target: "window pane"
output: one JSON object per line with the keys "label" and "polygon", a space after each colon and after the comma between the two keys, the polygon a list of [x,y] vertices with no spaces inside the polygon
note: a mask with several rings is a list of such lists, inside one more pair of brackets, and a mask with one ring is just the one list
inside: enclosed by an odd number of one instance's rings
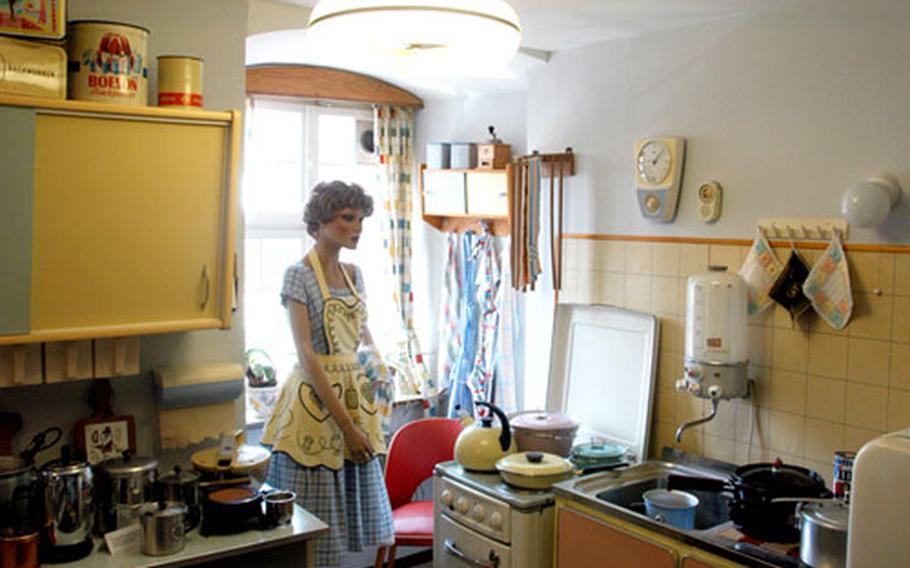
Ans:
{"label": "window pane", "polygon": [[286,214],[292,211],[300,211],[302,207],[304,155],[304,114],[302,109],[274,109],[258,105],[252,115],[245,152],[243,191],[243,209],[248,218],[255,219],[259,214]]}
{"label": "window pane", "polygon": [[323,164],[337,164],[352,165],[355,160],[355,120],[353,116],[343,116],[327,114],[321,114],[318,120],[318,160],[320,164],[320,171]]}

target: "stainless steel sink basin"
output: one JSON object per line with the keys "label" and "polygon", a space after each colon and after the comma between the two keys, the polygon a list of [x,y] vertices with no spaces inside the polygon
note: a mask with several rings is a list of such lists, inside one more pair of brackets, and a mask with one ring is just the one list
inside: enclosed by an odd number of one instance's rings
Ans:
{"label": "stainless steel sink basin", "polygon": [[[650,489],[666,488],[669,475],[674,474],[727,479],[725,473],[693,466],[661,461],[650,461],[629,468],[590,476],[559,484],[563,489],[568,490],[572,495],[585,501],[607,503],[646,518],[642,494]],[[730,496],[724,493],[700,491],[688,491],[698,497],[700,502],[696,510],[695,531],[707,531],[728,522],[728,503]]]}

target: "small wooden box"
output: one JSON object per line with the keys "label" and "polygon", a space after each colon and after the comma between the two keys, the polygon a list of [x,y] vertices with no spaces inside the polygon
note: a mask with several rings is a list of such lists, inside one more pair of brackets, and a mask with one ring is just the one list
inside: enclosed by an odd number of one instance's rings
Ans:
{"label": "small wooden box", "polygon": [[478,144],[478,162],[477,167],[484,169],[504,169],[510,160],[510,146],[506,144],[498,144],[493,143],[489,144]]}

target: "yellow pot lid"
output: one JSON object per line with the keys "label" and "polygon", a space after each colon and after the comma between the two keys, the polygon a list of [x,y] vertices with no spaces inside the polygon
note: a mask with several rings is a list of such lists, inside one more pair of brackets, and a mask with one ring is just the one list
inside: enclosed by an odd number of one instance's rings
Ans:
{"label": "yellow pot lid", "polygon": [[497,470],[531,477],[556,475],[575,470],[573,464],[568,460],[560,456],[551,453],[530,451],[507,455],[496,462]]}

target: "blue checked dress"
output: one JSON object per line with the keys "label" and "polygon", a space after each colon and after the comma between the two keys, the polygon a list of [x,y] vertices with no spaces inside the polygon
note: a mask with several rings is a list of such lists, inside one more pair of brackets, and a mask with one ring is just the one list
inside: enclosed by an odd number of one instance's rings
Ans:
{"label": "blue checked dress", "polygon": [[[263,443],[273,449],[267,481],[273,487],[295,491],[298,496],[298,503],[330,526],[330,532],[315,541],[316,566],[340,566],[345,550],[356,552],[381,544],[391,544],[394,540],[394,529],[390,505],[384,482],[380,458],[376,457],[366,463],[356,463],[344,458],[344,448],[335,448],[336,436],[329,434],[330,442],[321,442],[325,452],[314,454],[307,449],[320,446],[311,442],[327,438],[318,432],[299,432],[299,427],[314,422],[286,420],[290,414],[315,413],[319,410],[302,394],[307,387],[299,368],[285,381],[282,396],[265,427]],[[281,301],[286,307],[288,300],[299,301],[307,306],[314,350],[322,356],[330,357],[337,352],[337,337],[345,335],[338,330],[326,329],[326,322],[336,321],[331,317],[324,318],[327,303],[336,308],[342,305],[363,311],[363,285],[360,270],[355,270],[353,283],[348,280],[349,288],[327,288],[318,263],[311,258],[311,265],[299,262],[286,269]],[[365,427],[377,456],[385,451],[384,443],[374,440],[370,432],[376,428]],[[312,429],[337,428],[330,417]],[[352,415],[356,422],[361,419],[355,410]],[[369,392],[361,386],[365,398],[369,398]],[[365,409],[370,401],[363,401]],[[369,421],[370,415],[362,413]]]}

